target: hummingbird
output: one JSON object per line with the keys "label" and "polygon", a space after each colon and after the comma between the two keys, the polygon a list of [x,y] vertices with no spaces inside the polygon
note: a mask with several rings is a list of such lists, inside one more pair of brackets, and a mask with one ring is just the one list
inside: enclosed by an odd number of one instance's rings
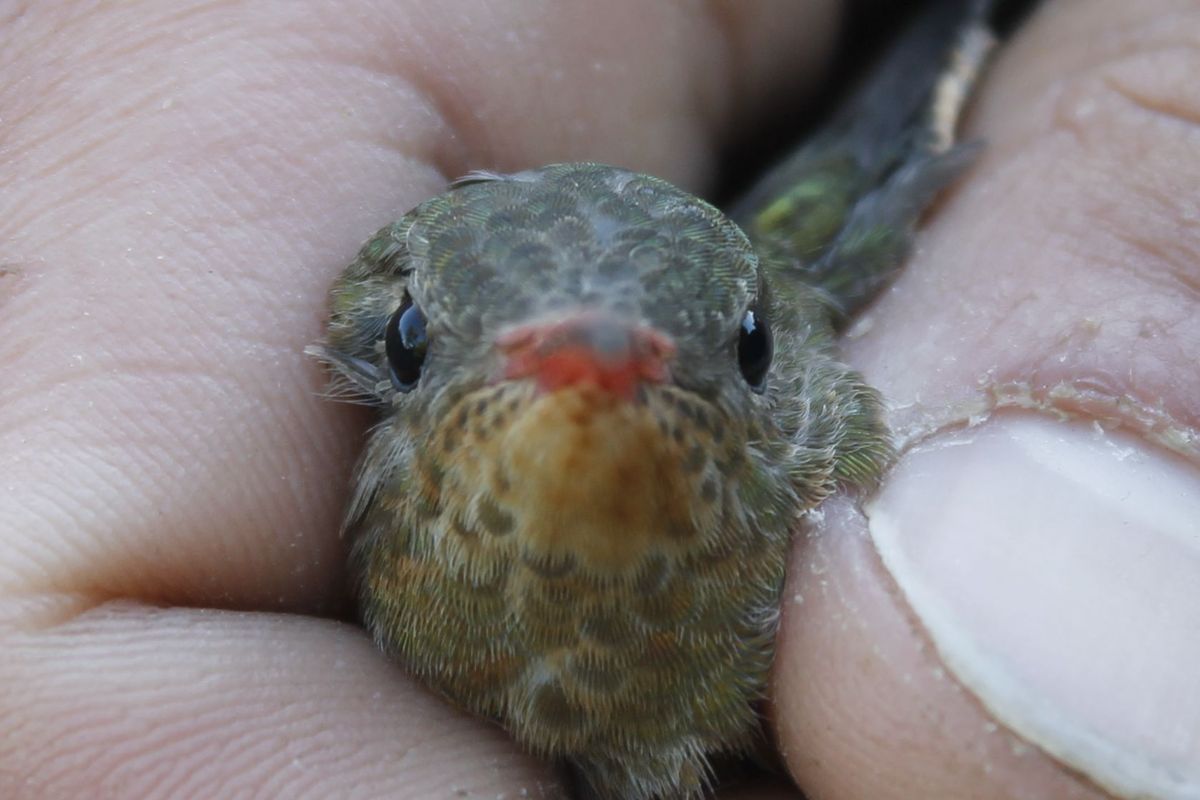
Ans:
{"label": "hummingbird", "polygon": [[373,236],[334,284],[326,340],[308,350],[331,368],[331,393],[373,404],[379,411],[356,473],[344,523],[361,620],[384,653],[457,706],[496,721],[531,752],[569,763],[590,796],[626,800],[695,798],[711,788],[713,758],[754,753],[761,740],[759,712],[770,670],[789,543],[800,518],[836,490],[870,490],[893,457],[879,395],[838,358],[834,332],[885,285],[903,262],[924,209],[976,156],[978,145],[956,143],[955,127],[989,49],[988,3],[938,2],[890,49],[866,83],[822,129],[726,212],[658,178],[599,163],[555,164],[512,174],[472,173]]}

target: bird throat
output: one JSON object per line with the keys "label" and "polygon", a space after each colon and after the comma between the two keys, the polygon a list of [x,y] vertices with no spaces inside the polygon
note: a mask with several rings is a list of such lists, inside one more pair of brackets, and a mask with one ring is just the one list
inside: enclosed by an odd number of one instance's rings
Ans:
{"label": "bird throat", "polygon": [[506,410],[498,420],[472,427],[454,459],[454,484],[476,496],[470,503],[479,508],[481,502],[512,521],[523,557],[536,563],[570,563],[596,573],[623,573],[641,563],[652,552],[684,548],[701,536],[706,522],[699,500],[707,451],[691,433],[673,405],[643,395],[631,400],[585,383],[546,393],[510,384],[499,392],[512,397],[495,404]]}

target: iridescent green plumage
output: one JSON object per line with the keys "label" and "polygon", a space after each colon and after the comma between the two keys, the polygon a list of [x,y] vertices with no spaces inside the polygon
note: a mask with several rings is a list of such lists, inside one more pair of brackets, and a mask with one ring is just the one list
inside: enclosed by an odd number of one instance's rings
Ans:
{"label": "iridescent green plumage", "polygon": [[938,3],[916,22],[883,59],[862,89],[809,141],[772,170],[731,209],[730,216],[746,230],[766,268],[779,267],[783,284],[799,279],[828,293],[838,319],[854,313],[873,297],[904,261],[918,220],[938,193],[976,157],[979,143],[955,144],[956,123],[994,39],[985,22],[992,0],[959,0]]}
{"label": "iridescent green plumage", "polygon": [[[369,241],[335,286],[328,341],[314,351],[330,364],[342,386],[380,405],[383,413],[364,454],[346,521],[364,622],[384,650],[456,703],[502,722],[527,748],[574,763],[593,794],[614,798],[688,797],[701,793],[709,778],[709,756],[751,752],[759,729],[754,707],[765,688],[791,530],[799,516],[841,486],[872,486],[890,457],[878,396],[836,358],[832,316],[861,302],[897,264],[919,212],[966,157],[927,134],[948,56],[973,21],[938,19],[895,57],[920,69],[905,107],[840,127],[789,162],[735,211],[750,237],[714,207],[658,179],[599,164],[556,165],[508,176],[478,174],[421,205]],[[643,380],[628,398],[583,380],[552,391],[512,372],[504,342],[514,329],[555,330],[561,319],[585,328],[594,317],[632,336],[644,329],[670,345],[665,379]],[[405,302],[423,309],[428,345],[416,388],[390,382],[384,327]],[[775,358],[764,385],[750,383],[738,363],[748,319],[774,329]]]}

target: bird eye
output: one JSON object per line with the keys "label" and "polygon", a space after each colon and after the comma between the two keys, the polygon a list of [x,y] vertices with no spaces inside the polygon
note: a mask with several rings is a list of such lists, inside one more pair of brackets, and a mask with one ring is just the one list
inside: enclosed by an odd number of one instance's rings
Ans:
{"label": "bird eye", "polygon": [[390,370],[391,382],[396,390],[407,393],[416,387],[427,350],[426,319],[419,307],[406,295],[404,301],[389,319],[385,334],[385,348]]}
{"label": "bird eye", "polygon": [[757,313],[753,308],[746,312],[740,327],[737,351],[739,366],[743,376],[753,391],[760,393],[764,390],[766,378],[773,356],[773,339],[770,328],[765,318]]}

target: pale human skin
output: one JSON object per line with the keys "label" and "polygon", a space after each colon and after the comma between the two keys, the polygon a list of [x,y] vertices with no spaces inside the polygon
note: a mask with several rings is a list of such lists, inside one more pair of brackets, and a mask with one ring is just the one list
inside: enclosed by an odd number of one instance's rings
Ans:
{"label": "pale human skin", "polygon": [[[835,2],[613,3],[598,17],[581,4],[411,4],[420,14],[364,3],[37,4],[0,22],[0,341],[0,754],[0,797],[307,797],[554,796],[555,775],[493,728],[454,711],[386,662],[348,617],[339,519],[366,416],[317,397],[324,375],[300,351],[321,334],[328,284],[369,234],[471,167],[514,169],[587,157],[653,173],[700,192],[711,183],[717,147],[819,82],[831,42]],[[848,357],[891,402],[902,433],[913,405],[950,409],[978,399],[981,376],[1045,386],[1086,381],[1164,412],[1179,430],[1200,430],[1200,235],[1198,202],[1200,12],[1190,0],[1062,2],[1043,9],[994,66],[967,127],[990,142],[986,156],[935,212],[905,273],[847,345]],[[791,776],[815,798],[1106,797],[1084,765],[1031,746],[1002,708],[980,702],[948,669],[865,533],[865,519],[843,500],[826,509],[823,527],[797,543],[769,714]],[[1152,705],[1190,685],[1190,665],[1149,685],[1126,684],[1124,701]],[[794,797],[784,782],[728,790],[726,798]],[[1093,334],[1060,346],[1071,321],[1086,321]],[[999,581],[1000,603],[1016,602],[1025,584]],[[1196,589],[1176,601],[1200,608]],[[1194,463],[1179,466],[1195,487]]]}

